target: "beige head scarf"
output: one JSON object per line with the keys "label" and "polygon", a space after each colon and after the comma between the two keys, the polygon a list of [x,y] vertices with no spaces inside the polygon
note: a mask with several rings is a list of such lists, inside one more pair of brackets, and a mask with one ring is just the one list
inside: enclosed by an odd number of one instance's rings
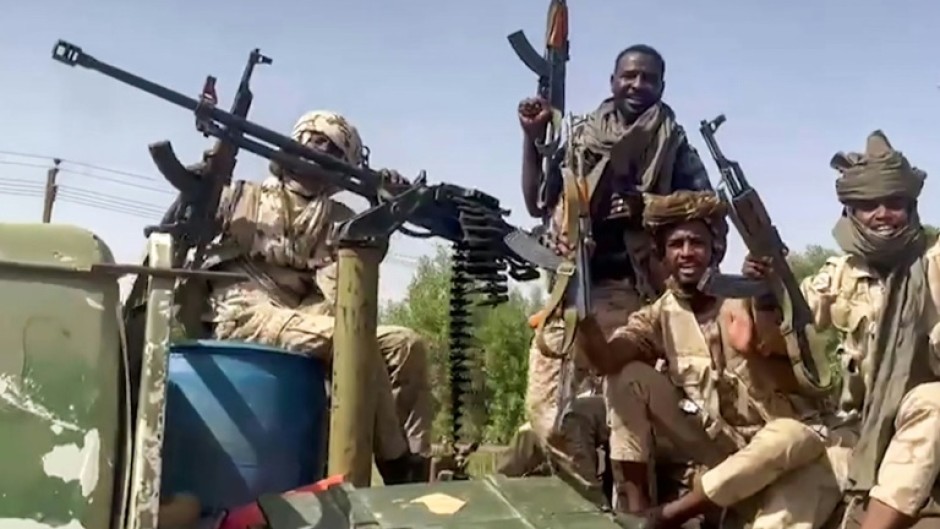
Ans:
{"label": "beige head scarf", "polygon": [[[291,139],[308,146],[314,133],[324,134],[343,154],[343,160],[352,165],[358,167],[363,164],[363,144],[357,129],[343,116],[335,112],[323,110],[309,111],[299,118],[292,129]],[[338,188],[307,180],[302,182],[291,178],[284,179],[288,188],[299,194],[310,197],[317,194],[331,195],[339,191]],[[273,174],[283,179],[284,173],[276,162],[271,162],[270,169]]]}
{"label": "beige head scarf", "polygon": [[725,217],[727,213],[727,205],[712,191],[691,191],[681,190],[668,195],[659,195],[649,194],[645,195],[645,203],[643,215],[643,223],[645,228],[653,233],[658,232],[667,227],[691,221],[698,220],[704,221],[712,233],[713,237],[713,247],[712,264],[718,264],[723,258],[726,250],[728,227]]}
{"label": "beige head scarf", "polygon": [[319,133],[325,135],[340,149],[346,162],[354,166],[361,166],[363,159],[363,144],[358,131],[346,118],[335,112],[323,110],[309,111],[299,118],[292,130],[291,138],[300,143],[307,144],[310,140],[310,136],[314,133]]}

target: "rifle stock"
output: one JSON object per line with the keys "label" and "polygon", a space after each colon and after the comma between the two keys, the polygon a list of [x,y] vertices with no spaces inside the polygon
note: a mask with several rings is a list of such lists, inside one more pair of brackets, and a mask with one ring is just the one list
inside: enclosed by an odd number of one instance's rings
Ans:
{"label": "rifle stock", "polygon": [[[775,299],[783,314],[783,321],[780,327],[797,380],[802,390],[809,395],[817,396],[829,393],[833,387],[831,368],[823,346],[824,341],[819,337],[814,325],[813,314],[787,261],[787,250],[758,193],[748,182],[738,162],[727,158],[718,145],[715,133],[726,120],[723,114],[710,121],[704,120],[700,121],[700,132],[720,172],[721,184],[718,191],[719,195],[728,206],[729,215],[750,254],[756,257],[770,257],[773,273],[766,281],[768,291]],[[744,283],[711,277],[713,291],[729,297],[753,297],[739,295],[744,293]],[[723,285],[725,292],[718,292]]]}

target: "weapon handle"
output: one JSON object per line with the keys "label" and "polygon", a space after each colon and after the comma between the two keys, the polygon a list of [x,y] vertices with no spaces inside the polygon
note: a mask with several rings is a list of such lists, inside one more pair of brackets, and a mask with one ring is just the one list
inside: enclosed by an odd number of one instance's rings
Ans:
{"label": "weapon handle", "polygon": [[159,142],[152,143],[148,147],[151,157],[160,173],[164,176],[167,181],[183,195],[191,196],[195,192],[198,187],[198,179],[193,172],[181,163],[172,146],[169,141],[164,140]]}
{"label": "weapon handle", "polygon": [[525,35],[522,30],[512,33],[507,37],[512,48],[518,57],[530,70],[541,78],[550,76],[550,65],[535,49]]}

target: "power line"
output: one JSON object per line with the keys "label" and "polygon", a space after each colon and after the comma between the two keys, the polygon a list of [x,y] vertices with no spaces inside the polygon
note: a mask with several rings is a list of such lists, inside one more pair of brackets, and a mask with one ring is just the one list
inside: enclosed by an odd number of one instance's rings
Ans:
{"label": "power line", "polygon": [[[122,170],[114,169],[94,164],[61,158],[58,159],[65,163],[103,172],[125,176],[136,179],[152,181],[159,181],[153,176],[143,175]],[[30,159],[37,159],[50,160],[55,159],[58,157],[53,156],[11,151],[0,150],[0,155],[19,157]]]}
{"label": "power line", "polygon": [[[59,184],[57,188],[56,198],[68,203],[120,214],[152,222],[162,217],[166,210],[153,203],[68,184],[64,185]],[[46,187],[40,182],[31,179],[0,177],[0,193],[5,195],[35,198],[43,198]],[[177,195],[175,191],[148,186],[114,177],[95,174],[89,172],[59,167],[59,173],[83,177],[133,188],[173,196]],[[156,181],[156,178],[88,163],[58,158],[59,162],[143,181]],[[391,264],[413,269],[421,264],[421,257],[390,253],[386,257],[385,262]],[[0,165],[48,170],[51,165],[19,161],[0,160]],[[55,157],[28,153],[0,150],[0,155],[15,156],[31,159],[55,161]]]}

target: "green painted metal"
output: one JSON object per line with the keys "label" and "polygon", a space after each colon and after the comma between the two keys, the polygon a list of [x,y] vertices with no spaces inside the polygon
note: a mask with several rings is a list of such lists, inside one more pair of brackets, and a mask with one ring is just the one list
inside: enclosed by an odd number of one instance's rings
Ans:
{"label": "green painted metal", "polygon": [[259,503],[271,529],[302,529],[316,527],[327,529],[428,529],[433,528],[476,529],[607,529],[639,527],[638,520],[621,518],[617,521],[612,515],[602,512],[557,477],[508,478],[500,476],[492,476],[479,480],[442,482],[356,489],[349,485],[333,488],[323,494],[299,493],[265,497]]}
{"label": "green painted metal", "polygon": [[113,255],[105,243],[89,232],[75,227],[50,224],[0,224],[0,432],[0,527],[95,529],[111,527],[116,453],[122,444],[120,426],[121,402],[121,364],[119,290],[115,278],[89,272],[91,265],[113,262]]}

